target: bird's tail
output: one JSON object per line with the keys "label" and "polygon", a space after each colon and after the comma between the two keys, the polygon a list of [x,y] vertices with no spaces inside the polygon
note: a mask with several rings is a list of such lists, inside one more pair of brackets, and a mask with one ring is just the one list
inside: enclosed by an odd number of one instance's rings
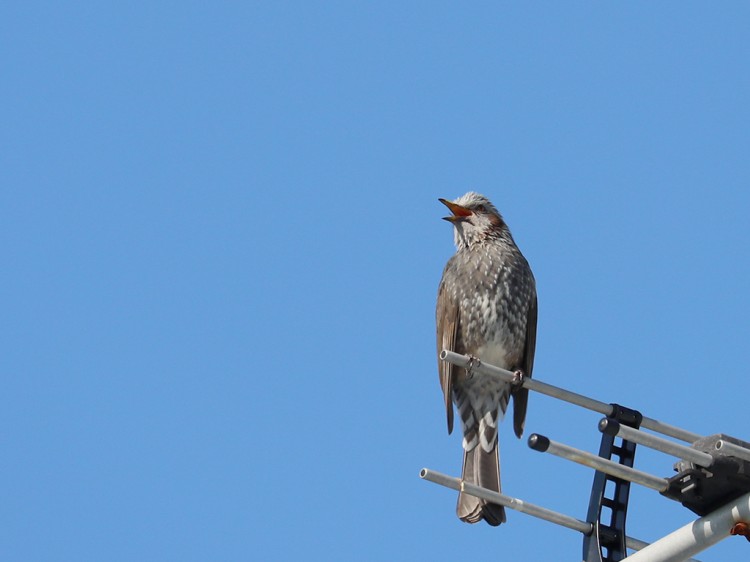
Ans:
{"label": "bird's tail", "polygon": [[[484,451],[481,444],[477,444],[471,451],[464,451],[462,475],[463,481],[472,484],[500,493],[500,475],[498,451],[499,447],[496,441],[491,452]],[[496,526],[506,521],[505,510],[503,506],[463,493],[459,493],[457,508],[457,514],[460,519],[469,523],[477,523],[484,518],[491,526]]]}

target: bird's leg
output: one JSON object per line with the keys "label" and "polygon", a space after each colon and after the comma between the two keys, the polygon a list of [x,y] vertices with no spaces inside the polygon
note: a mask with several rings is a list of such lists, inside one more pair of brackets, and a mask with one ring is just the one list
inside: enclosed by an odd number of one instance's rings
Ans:
{"label": "bird's leg", "polygon": [[521,369],[514,371],[513,376],[513,380],[511,381],[511,385],[515,391],[522,388],[525,375]]}
{"label": "bird's leg", "polygon": [[472,378],[473,374],[473,369],[478,366],[482,362],[476,357],[469,354],[469,363],[466,368],[466,378],[468,379]]}

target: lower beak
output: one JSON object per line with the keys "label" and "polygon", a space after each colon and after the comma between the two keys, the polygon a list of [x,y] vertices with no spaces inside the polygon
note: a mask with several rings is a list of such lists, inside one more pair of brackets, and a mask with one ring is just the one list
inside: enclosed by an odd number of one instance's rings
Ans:
{"label": "lower beak", "polygon": [[442,218],[445,220],[451,222],[455,222],[463,220],[472,215],[472,211],[460,205],[454,203],[446,199],[440,198],[439,201],[448,207],[448,208],[454,215]]}

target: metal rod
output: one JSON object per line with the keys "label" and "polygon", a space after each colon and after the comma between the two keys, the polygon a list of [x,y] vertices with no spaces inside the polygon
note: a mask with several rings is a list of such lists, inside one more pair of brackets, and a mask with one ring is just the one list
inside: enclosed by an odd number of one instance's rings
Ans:
{"label": "metal rod", "polygon": [[[598,427],[601,432],[613,436],[618,436],[628,441],[649,447],[691,462],[703,467],[710,467],[713,463],[713,457],[709,454],[638,430],[632,427],[626,426],[611,418],[603,418],[599,423]],[[750,451],[746,452],[750,455]]]}
{"label": "metal rod", "polygon": [[679,562],[710,547],[729,536],[735,524],[739,522],[750,522],[750,492],[728,503],[703,517],[699,518],[626,558],[626,562]]}
{"label": "metal rod", "polygon": [[717,450],[721,450],[727,454],[741,459],[750,462],[750,449],[745,448],[725,440],[719,439],[715,446]]}
{"label": "metal rod", "polygon": [[547,452],[552,454],[595,469],[615,477],[630,481],[661,492],[667,489],[669,483],[666,479],[654,476],[645,472],[628,467],[582,450],[577,449],[561,443],[550,440],[542,435],[532,434],[529,438],[528,443],[529,447],[540,452]]}
{"label": "metal rod", "polygon": [[627,537],[626,542],[626,546],[630,549],[636,551],[640,550],[644,548],[650,544],[631,537]]}
{"label": "metal rod", "polygon": [[[532,378],[525,377],[522,384],[524,388],[566,401],[573,404],[607,415],[613,413],[611,404],[604,403],[573,392],[565,390]],[[483,362],[477,362],[475,358],[472,370],[479,373],[498,377],[505,382],[510,383],[515,380],[515,373]],[[440,355],[441,359],[458,366],[467,368],[472,358],[447,350],[443,350]]]}
{"label": "metal rod", "polygon": [[[613,410],[612,405],[531,378],[525,377],[522,381],[522,386],[527,389],[559,399],[608,416],[612,414]],[[678,427],[644,416],[641,423],[642,427],[691,443],[697,441],[701,436]],[[515,380],[514,373],[486,363],[479,362],[474,358],[472,367],[473,371],[483,374],[496,377],[505,382],[509,383]],[[467,368],[473,359],[446,349],[439,354],[441,359],[457,366]]]}
{"label": "metal rod", "polygon": [[548,509],[537,505],[525,502],[519,499],[508,496],[474,485],[464,482],[459,478],[457,478],[425,468],[420,471],[421,478],[449,488],[463,492],[507,507],[514,510],[563,526],[588,535],[594,530],[592,524]]}
{"label": "metal rod", "polygon": [[643,416],[641,426],[653,431],[678,439],[685,442],[692,443],[702,438],[702,436],[676,426],[671,425],[649,417]]}
{"label": "metal rod", "polygon": [[[527,502],[466,483],[463,483],[461,479],[428,469],[424,467],[420,472],[420,478],[459,491],[498,503],[512,509],[571,529],[580,532],[585,535],[589,535],[593,530],[592,524]],[[633,551],[637,551],[649,546],[649,543],[630,537],[626,537],[626,546]],[[700,562],[690,559],[683,562]]]}
{"label": "metal rod", "polygon": [[[632,537],[626,537],[626,545],[628,549],[635,551],[639,551],[649,546],[649,543],[640,540]],[[701,562],[693,558],[689,558],[682,561],[683,562]]]}

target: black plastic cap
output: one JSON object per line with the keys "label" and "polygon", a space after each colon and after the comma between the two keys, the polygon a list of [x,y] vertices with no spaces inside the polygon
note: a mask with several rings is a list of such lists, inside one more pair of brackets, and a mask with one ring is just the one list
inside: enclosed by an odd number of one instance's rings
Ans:
{"label": "black plastic cap", "polygon": [[529,436],[528,442],[528,446],[532,449],[536,451],[542,452],[546,452],[550,445],[550,441],[547,437],[537,434],[533,434]]}
{"label": "black plastic cap", "polygon": [[599,431],[607,435],[612,436],[616,436],[620,428],[620,424],[618,421],[611,418],[603,418],[598,425]]}

